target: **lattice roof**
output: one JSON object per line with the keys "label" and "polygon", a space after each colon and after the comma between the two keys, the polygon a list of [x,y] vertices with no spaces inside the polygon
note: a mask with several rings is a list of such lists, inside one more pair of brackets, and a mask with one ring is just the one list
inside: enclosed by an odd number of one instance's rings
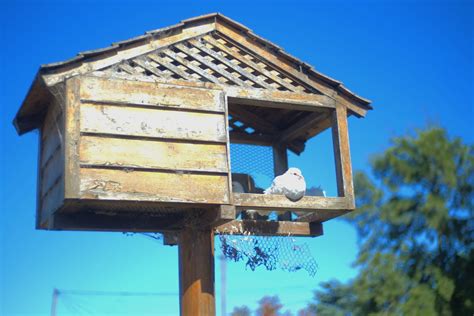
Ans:
{"label": "lattice roof", "polygon": [[312,87],[292,78],[232,41],[215,32],[198,37],[179,42],[131,59],[125,60],[101,71],[111,76],[123,75],[127,77],[141,77],[145,76],[152,79],[172,79],[192,81],[201,81],[233,86],[238,86],[246,88],[268,89],[310,93],[318,92]]}
{"label": "lattice roof", "polygon": [[[351,92],[338,81],[321,74],[309,65],[284,52],[280,47],[256,35],[248,28],[220,14],[216,13],[185,20],[173,26],[145,33],[145,35],[114,44],[107,48],[79,53],[77,57],[63,62],[42,65],[25,100],[16,117],[14,122],[19,132],[24,133],[37,127],[46,104],[45,100],[54,86],[73,76],[91,74],[136,80],[157,81],[167,80],[209,83],[226,87],[237,87],[243,89],[272,91],[316,95],[324,95],[346,105],[352,114],[364,116],[366,111],[371,109],[369,101],[358,96]],[[281,122],[283,117],[277,113],[287,115],[288,111],[279,110],[273,115],[265,114],[270,125],[280,124],[282,128],[289,125]],[[247,128],[256,129],[250,123],[243,129],[231,122],[231,128],[235,131],[250,134]],[[268,133],[269,128],[264,123],[262,134]],[[299,115],[294,112],[290,119]],[[252,114],[258,114],[258,108]]]}

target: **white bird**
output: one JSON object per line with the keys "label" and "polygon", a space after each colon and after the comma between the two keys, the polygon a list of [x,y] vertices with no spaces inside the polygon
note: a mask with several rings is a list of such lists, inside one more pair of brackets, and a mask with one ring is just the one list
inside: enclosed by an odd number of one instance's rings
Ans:
{"label": "white bird", "polygon": [[282,175],[278,176],[273,180],[272,184],[269,188],[264,191],[264,195],[265,194],[285,195],[289,200],[295,202],[299,200],[304,197],[306,189],[306,183],[304,178],[299,168],[290,168]]}

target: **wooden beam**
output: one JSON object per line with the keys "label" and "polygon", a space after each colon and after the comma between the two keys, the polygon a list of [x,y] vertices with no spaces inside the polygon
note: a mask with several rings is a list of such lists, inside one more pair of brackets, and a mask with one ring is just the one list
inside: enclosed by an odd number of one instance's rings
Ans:
{"label": "wooden beam", "polygon": [[347,111],[346,107],[342,105],[338,105],[332,116],[332,131],[334,152],[336,172],[337,182],[338,196],[347,198],[351,201],[351,205],[354,206],[354,190],[353,185],[351,161],[349,143],[349,139],[347,121]]}
{"label": "wooden beam", "polygon": [[303,119],[298,121],[293,125],[289,127],[283,131],[277,136],[276,135],[276,140],[281,143],[288,143],[301,136],[303,136],[306,140],[305,134],[309,129],[314,127],[320,119],[321,120],[327,113],[313,112],[307,116]]}
{"label": "wooden beam", "polygon": [[205,213],[203,217],[204,227],[209,228],[213,228],[221,225],[225,223],[236,219],[236,210],[235,206],[231,205],[221,205],[215,209],[210,210]]}
{"label": "wooden beam", "polygon": [[214,257],[214,232],[210,230],[199,231],[188,228],[182,231],[179,238],[179,268],[180,290],[180,316],[215,316],[215,300],[214,277],[215,258]]}
{"label": "wooden beam", "polygon": [[230,107],[229,111],[231,116],[238,119],[238,120],[243,122],[255,129],[262,132],[271,134],[277,131],[277,130],[272,123],[257,115],[252,112],[247,110],[241,106],[235,106]]}
{"label": "wooden beam", "polygon": [[238,132],[232,132],[234,131],[230,132],[230,139],[232,143],[249,144],[257,145],[270,146],[273,144],[273,137],[269,135],[252,135],[244,133]]}
{"label": "wooden beam", "polygon": [[310,222],[308,223],[317,222],[322,222],[338,217],[347,213],[351,211],[349,210],[333,210],[331,211],[318,211],[309,213],[302,216],[300,216],[295,220],[298,222]]}
{"label": "wooden beam", "polygon": [[216,234],[231,235],[241,235],[248,234],[258,236],[292,236],[299,237],[297,236],[305,237],[310,236],[315,237],[323,235],[323,227],[321,223],[296,222],[282,221],[266,221],[244,220],[235,220],[214,228]]}
{"label": "wooden beam", "polygon": [[283,195],[270,195],[260,194],[238,193],[234,193],[234,202],[235,206],[241,209],[245,209],[250,208],[260,210],[276,210],[280,211],[287,210],[291,211],[295,210],[312,212],[318,210],[345,210],[350,209],[350,201],[343,197],[328,197],[306,196],[296,202],[291,201]]}
{"label": "wooden beam", "polygon": [[276,108],[296,110],[313,111],[319,111],[323,108],[335,108],[335,101],[331,98],[324,95],[291,92],[285,91],[250,88],[243,89],[242,87],[230,86],[225,88],[230,103],[234,103],[238,104]]}
{"label": "wooden beam", "polygon": [[175,246],[179,244],[179,233],[177,232],[164,232],[163,235],[163,245],[170,246]]}

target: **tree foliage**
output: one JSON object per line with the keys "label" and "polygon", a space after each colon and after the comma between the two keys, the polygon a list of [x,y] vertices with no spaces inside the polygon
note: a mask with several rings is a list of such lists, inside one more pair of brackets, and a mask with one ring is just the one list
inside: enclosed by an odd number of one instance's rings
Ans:
{"label": "tree foliage", "polygon": [[374,158],[371,164],[373,173],[372,178],[362,172],[354,176],[358,210],[347,217],[356,227],[359,236],[360,250],[355,264],[361,273],[348,284],[333,281],[322,284],[322,290],[315,291],[315,303],[308,307],[308,311],[320,315],[472,315],[474,311],[474,205],[474,146],[465,144],[459,139],[450,139],[442,128],[433,128],[418,132],[414,136],[395,138],[390,148]]}

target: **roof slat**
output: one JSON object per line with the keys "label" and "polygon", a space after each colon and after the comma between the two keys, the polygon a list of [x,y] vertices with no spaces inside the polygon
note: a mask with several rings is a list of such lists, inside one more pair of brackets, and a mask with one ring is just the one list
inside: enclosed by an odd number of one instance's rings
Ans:
{"label": "roof slat", "polygon": [[146,56],[150,58],[181,77],[188,80],[193,81],[196,79],[186,72],[174,65],[155,53],[151,53]]}
{"label": "roof slat", "polygon": [[210,49],[202,43],[194,39],[188,41],[195,47],[206,53],[230,68],[234,70],[243,76],[249,79],[257,84],[262,87],[269,89],[274,89],[273,87],[258,78],[254,75],[248,72],[239,66],[231,62],[223,56],[214,51]]}
{"label": "roof slat", "polygon": [[189,55],[194,59],[195,59],[206,66],[232,82],[238,85],[251,88],[250,86],[240,79],[230,73],[224,69],[221,68],[204,58],[198,54],[193,54],[190,49],[190,48],[181,43],[178,44],[174,46],[178,48],[178,49]]}
{"label": "roof slat", "polygon": [[263,75],[280,85],[291,91],[296,91],[296,88],[282,79],[268,71],[267,71],[257,64],[247,58],[236,52],[231,50],[231,49],[214,39],[212,36],[207,35],[203,37],[207,42],[225,52],[241,62],[249,66],[259,72]]}
{"label": "roof slat", "polygon": [[218,84],[220,83],[218,79],[212,75],[203,70],[199,67],[192,64],[192,63],[185,59],[181,57],[180,56],[169,49],[162,50],[164,54],[180,63],[186,67],[200,75],[201,77],[205,78],[210,81]]}

